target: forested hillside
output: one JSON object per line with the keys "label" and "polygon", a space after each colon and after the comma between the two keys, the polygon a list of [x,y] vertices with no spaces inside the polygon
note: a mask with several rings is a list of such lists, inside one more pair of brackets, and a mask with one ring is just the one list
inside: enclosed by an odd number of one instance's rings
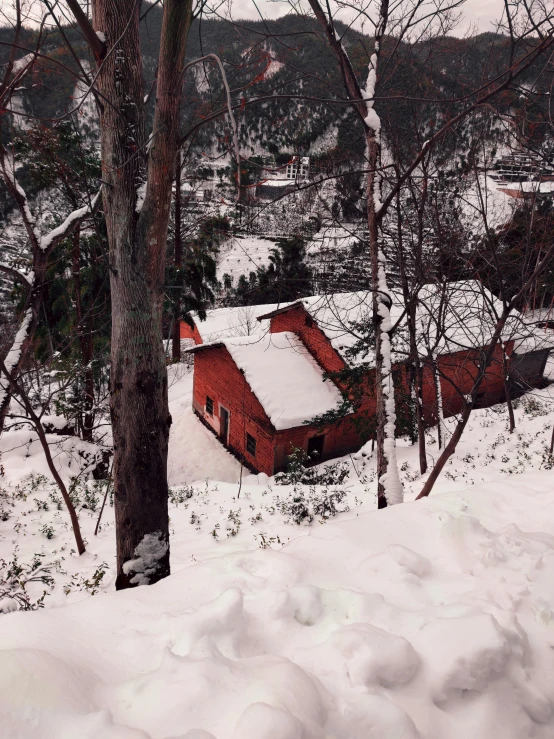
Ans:
{"label": "forested hillside", "polygon": [[270,0],[252,3],[261,20],[239,20],[236,2],[111,0],[39,0],[2,7],[0,35],[0,735],[23,739],[551,739],[554,734],[554,496],[554,126],[551,113],[554,10],[545,2],[500,2],[493,33],[454,35],[465,2],[307,0],[277,20],[264,19]]}

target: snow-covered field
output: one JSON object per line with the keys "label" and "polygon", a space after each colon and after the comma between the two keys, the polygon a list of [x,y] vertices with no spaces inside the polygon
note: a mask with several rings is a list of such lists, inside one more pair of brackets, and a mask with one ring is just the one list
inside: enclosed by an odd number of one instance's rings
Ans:
{"label": "snow-covered field", "polygon": [[222,246],[217,268],[217,279],[222,281],[225,274],[229,274],[235,282],[243,274],[248,276],[250,272],[255,272],[258,268],[269,264],[269,256],[271,249],[276,248],[275,240],[256,236],[233,236]]}
{"label": "snow-covered field", "polygon": [[[240,466],[191,414],[191,372],[171,367],[170,408],[174,421],[170,443],[172,577],[154,586],[115,594],[113,508],[107,503],[99,536],[93,534],[105,483],[82,485],[75,490],[88,553],[77,558],[67,517],[54,488],[47,482],[22,480],[27,471],[45,472],[39,450],[9,433],[0,440],[5,477],[0,479],[0,586],[21,593],[20,583],[33,575],[39,579],[26,587],[30,604],[46,593],[41,611],[0,613],[0,736],[41,738],[334,739],[551,739],[554,735],[554,536],[553,460],[549,456],[554,391],[548,388],[518,402],[516,432],[508,435],[504,407],[475,412],[457,453],[428,501],[411,502],[423,484],[417,470],[417,449],[401,441],[399,461],[409,503],[376,512],[372,453],[367,449],[347,460],[351,474],[342,486],[279,486],[264,476],[244,475],[239,495]],[[79,457],[60,450],[57,459],[66,477],[74,470]],[[436,430],[429,430],[430,461],[437,457]],[[0,605],[7,612],[13,605],[6,596]]]}

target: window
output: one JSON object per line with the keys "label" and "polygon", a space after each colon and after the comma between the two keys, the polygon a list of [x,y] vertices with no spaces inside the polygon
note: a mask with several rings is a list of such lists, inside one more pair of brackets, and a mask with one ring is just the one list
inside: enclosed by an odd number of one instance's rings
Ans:
{"label": "window", "polygon": [[213,399],[208,396],[206,398],[206,413],[212,416],[213,416],[214,406]]}
{"label": "window", "polygon": [[249,434],[247,432],[246,437],[246,448],[248,453],[253,457],[255,457],[256,453],[256,439]]}

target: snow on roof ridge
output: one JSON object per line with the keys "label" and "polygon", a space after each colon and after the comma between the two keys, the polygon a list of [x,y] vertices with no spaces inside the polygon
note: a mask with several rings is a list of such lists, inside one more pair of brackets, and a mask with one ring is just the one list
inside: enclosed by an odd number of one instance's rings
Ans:
{"label": "snow on roof ridge", "polygon": [[289,331],[276,334],[267,333],[257,337],[231,337],[221,342],[229,352],[238,368],[242,370],[250,387],[264,409],[276,430],[282,430],[299,426],[337,407],[342,399],[339,389],[330,381],[324,381],[322,369],[313,358],[299,337]]}
{"label": "snow on roof ridge", "polygon": [[[417,315],[420,337],[420,346],[426,354],[430,349],[434,355],[456,352],[486,345],[491,338],[497,318],[502,312],[502,302],[478,280],[458,280],[441,285],[429,283],[420,289]],[[269,330],[266,321],[272,316],[300,305],[308,312],[339,354],[350,363],[354,361],[372,363],[371,351],[365,356],[354,359],[346,353],[358,340],[353,325],[367,320],[372,309],[372,290],[309,296],[287,303],[217,309],[222,311],[210,325],[219,330],[211,331],[199,326],[200,333],[207,343],[246,333],[258,338]],[[394,362],[403,361],[409,353],[405,337],[406,327],[402,317],[404,312],[402,296],[399,290],[391,290],[393,301],[392,309],[393,323],[400,321],[393,343]],[[514,339],[519,342],[536,330],[527,325],[518,312],[513,312],[502,336],[503,340]],[[447,306],[440,320],[438,308],[441,303],[443,290],[447,297]],[[535,339],[546,348],[547,336],[542,334]]]}

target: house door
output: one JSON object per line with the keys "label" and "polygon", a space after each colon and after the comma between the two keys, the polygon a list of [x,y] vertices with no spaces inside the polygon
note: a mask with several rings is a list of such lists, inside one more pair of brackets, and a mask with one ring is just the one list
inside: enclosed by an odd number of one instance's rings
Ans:
{"label": "house door", "polygon": [[311,459],[313,464],[320,463],[323,457],[323,454],[325,435],[320,435],[312,437],[308,440],[308,447],[307,451],[308,455]]}
{"label": "house door", "polygon": [[223,442],[227,445],[229,436],[230,414],[228,410],[224,407],[220,405],[220,436]]}

